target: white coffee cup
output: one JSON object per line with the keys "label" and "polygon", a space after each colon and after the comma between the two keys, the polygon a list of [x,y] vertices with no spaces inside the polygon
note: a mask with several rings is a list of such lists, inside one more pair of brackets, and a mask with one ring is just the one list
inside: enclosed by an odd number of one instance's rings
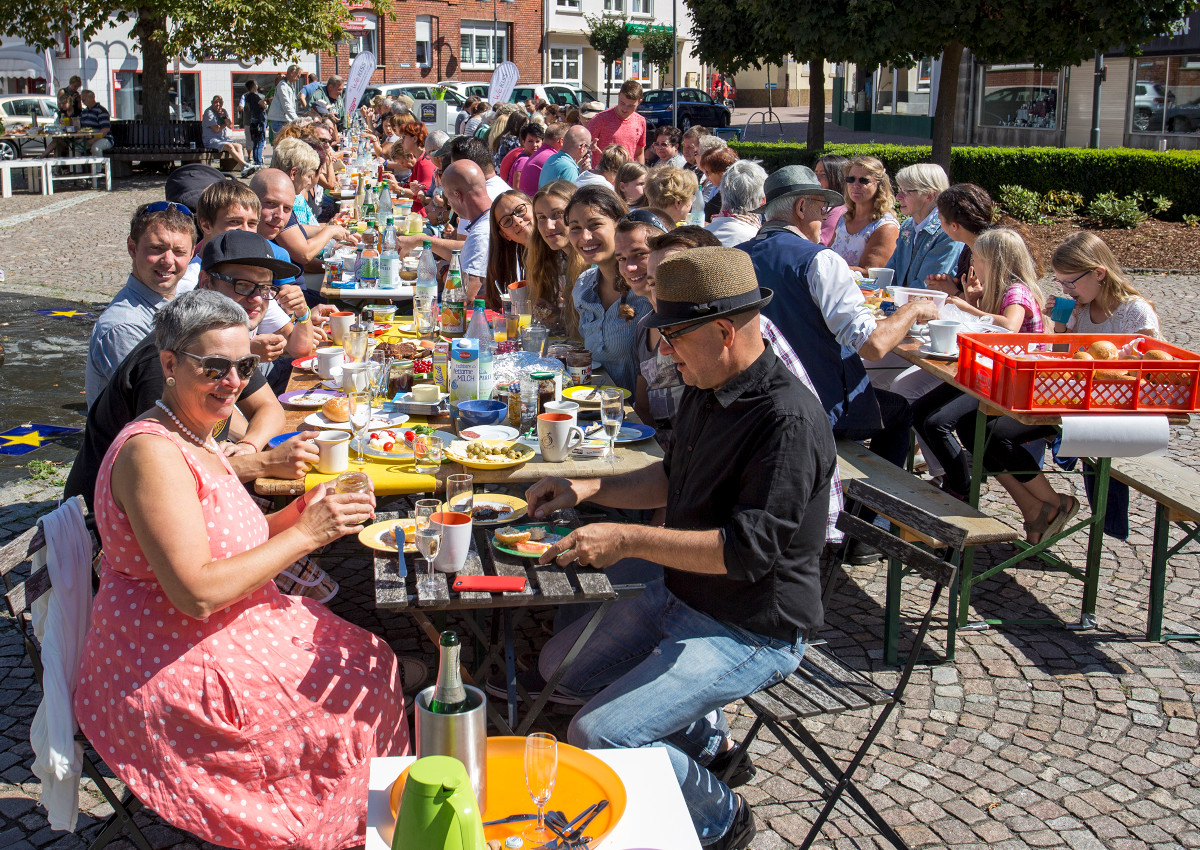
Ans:
{"label": "white coffee cup", "polygon": [[462,569],[470,548],[473,522],[469,514],[452,511],[443,511],[432,514],[430,522],[441,531],[439,550],[434,561],[434,568],[440,572],[455,573]]}
{"label": "white coffee cup", "polygon": [[333,378],[335,368],[340,369],[344,363],[345,353],[341,347],[324,347],[316,350],[316,371],[320,377],[327,380]]}
{"label": "white coffee cup", "polygon": [[350,434],[344,431],[332,430],[324,430],[315,439],[318,454],[317,471],[323,474],[335,474],[345,471],[349,464],[349,448]]}
{"label": "white coffee cup", "polygon": [[578,425],[577,417],[579,408],[579,404],[575,402],[566,400],[546,402],[545,407],[546,412],[563,413],[570,415],[570,423],[573,427]]}
{"label": "white coffee cup", "polygon": [[370,363],[347,363],[342,366],[341,377],[341,388],[347,392],[357,391],[362,392],[367,390],[370,384]]}
{"label": "white coffee cup", "polygon": [[584,439],[583,431],[573,424],[571,416],[564,412],[547,412],[537,416],[537,434],[543,460],[547,462],[558,463],[566,460],[572,449],[580,445]]}
{"label": "white coffee cup", "polygon": [[927,324],[929,329],[930,341],[930,350],[935,353],[950,354],[956,353],[958,349],[957,336],[962,326],[961,322],[950,320],[939,320],[930,320]]}
{"label": "white coffee cup", "polygon": [[868,269],[868,277],[875,280],[880,289],[888,287],[892,284],[894,277],[894,269],[873,267]]}
{"label": "white coffee cup", "polygon": [[354,321],[355,317],[352,312],[342,311],[333,313],[329,317],[329,325],[333,343],[338,346],[342,345],[345,332],[350,328]]}

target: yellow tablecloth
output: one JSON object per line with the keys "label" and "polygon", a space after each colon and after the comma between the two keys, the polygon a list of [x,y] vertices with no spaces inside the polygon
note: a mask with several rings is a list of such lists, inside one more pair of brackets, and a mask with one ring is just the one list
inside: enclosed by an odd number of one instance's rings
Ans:
{"label": "yellow tablecloth", "polygon": [[[375,492],[379,496],[402,495],[420,493],[433,493],[436,489],[436,480],[435,475],[416,473],[411,462],[400,462],[368,461],[365,465],[364,470],[372,480]],[[305,490],[309,489],[324,481],[333,480],[337,475],[311,472],[305,476]],[[352,460],[349,469],[356,472],[359,468],[356,462]]]}

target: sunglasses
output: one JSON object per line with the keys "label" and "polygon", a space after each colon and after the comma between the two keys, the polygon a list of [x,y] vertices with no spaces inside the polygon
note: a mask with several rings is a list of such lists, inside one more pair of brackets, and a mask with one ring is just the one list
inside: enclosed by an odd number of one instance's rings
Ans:
{"label": "sunglasses", "polygon": [[150,213],[171,210],[176,210],[187,216],[193,216],[193,211],[189,209],[186,205],[180,203],[165,201],[149,203],[144,209],[144,213]]}
{"label": "sunglasses", "polygon": [[516,217],[525,218],[529,209],[527,204],[523,203],[515,207],[511,213],[502,217],[499,221],[499,226],[503,229],[509,229],[514,225]]}
{"label": "sunglasses", "polygon": [[851,185],[857,183],[864,185],[871,185],[874,181],[874,179],[869,177],[858,177],[848,176],[844,178],[847,185]]}
{"label": "sunglasses", "polygon": [[251,297],[260,296],[268,300],[275,299],[275,290],[273,284],[261,284],[255,281],[234,278],[224,274],[213,271],[208,271],[209,276],[228,283],[236,294],[242,297]]}
{"label": "sunglasses", "polygon": [[258,366],[260,359],[258,355],[248,355],[237,360],[221,355],[200,356],[186,351],[179,351],[175,353],[184,355],[200,363],[203,376],[210,381],[219,381],[224,379],[231,369],[235,369],[238,377],[243,381],[248,380]]}
{"label": "sunglasses", "polygon": [[711,323],[717,319],[704,319],[682,327],[684,328],[669,332],[660,330],[660,341],[669,350],[675,350],[674,341],[678,338],[694,331],[701,327]]}
{"label": "sunglasses", "polygon": [[1080,274],[1070,281],[1064,281],[1054,278],[1054,282],[1061,286],[1065,290],[1073,291],[1077,289],[1077,282],[1087,275],[1092,273],[1091,269]]}
{"label": "sunglasses", "polygon": [[635,209],[623,216],[618,223],[628,221],[640,223],[648,225],[657,229],[664,233],[669,231],[668,227],[659,216],[647,209]]}

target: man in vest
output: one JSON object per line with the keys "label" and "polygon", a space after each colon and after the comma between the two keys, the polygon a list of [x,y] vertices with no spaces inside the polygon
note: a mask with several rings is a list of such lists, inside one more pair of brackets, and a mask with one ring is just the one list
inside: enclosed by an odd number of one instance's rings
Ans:
{"label": "man in vest", "polygon": [[[901,395],[871,387],[863,360],[878,361],[902,341],[913,324],[937,318],[937,309],[930,301],[910,301],[888,318],[874,318],[845,260],[833,251],[802,236],[801,224],[822,219],[831,207],[844,203],[841,194],[821,187],[813,171],[803,166],[787,166],[773,173],[764,183],[765,205],[754,211],[762,215],[765,223],[755,238],[737,246],[750,254],[759,283],[772,289],[776,298],[762,311],[781,331],[809,372],[836,437],[870,441],[870,450],[899,466],[907,455],[911,417],[910,405]],[[869,563],[874,557],[866,547],[853,547],[850,562]]]}

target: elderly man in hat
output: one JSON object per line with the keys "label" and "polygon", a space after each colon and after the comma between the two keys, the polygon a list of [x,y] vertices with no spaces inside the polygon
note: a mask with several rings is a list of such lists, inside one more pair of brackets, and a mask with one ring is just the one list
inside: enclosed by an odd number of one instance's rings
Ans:
{"label": "elderly man in hat", "polygon": [[[762,340],[758,312],[771,301],[771,291],[760,288],[747,255],[735,248],[703,247],[678,253],[657,266],[657,310],[645,320],[661,332],[660,351],[674,359],[686,384],[674,422],[675,438],[662,463],[631,474],[605,479],[545,479],[528,490],[527,499],[536,518],[585,501],[611,507],[666,510],[665,527],[597,523],[576,530],[551,547],[541,560],[605,569],[624,559],[640,559],[664,568],[638,598],[615,603],[563,679],[556,697],[587,700],[570,725],[569,742],[582,747],[638,747],[656,744],[666,747],[702,845],[712,848],[746,848],[755,832],[748,802],[714,776],[728,763],[730,746],[721,708],[796,670],[808,635],[822,623],[819,558],[824,542],[830,482],[836,463],[834,442],[821,405]],[[586,617],[565,628],[548,643],[538,662],[543,676],[552,672],[585,626]],[[730,781],[739,785],[753,775],[750,767]]]}

